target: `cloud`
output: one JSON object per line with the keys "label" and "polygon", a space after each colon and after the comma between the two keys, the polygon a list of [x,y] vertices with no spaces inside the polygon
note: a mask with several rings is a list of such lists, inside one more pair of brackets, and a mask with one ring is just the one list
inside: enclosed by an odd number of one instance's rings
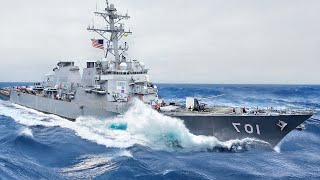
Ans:
{"label": "cloud", "polygon": [[[320,82],[319,62],[320,52],[317,47],[320,47],[319,25],[320,13],[317,8],[320,4],[317,0],[300,1],[296,0],[271,0],[267,1],[259,0],[204,0],[200,1],[192,0],[163,0],[159,1],[141,0],[113,0],[120,11],[124,12],[128,10],[132,17],[126,25],[134,34],[125,40],[130,44],[130,58],[142,60],[150,70],[150,75],[154,82],[205,83],[298,83],[308,84]],[[87,25],[95,18],[92,13],[96,7],[96,2],[87,0],[67,0],[45,1],[41,0],[19,1],[5,1],[0,8],[1,29],[0,54],[1,62],[0,81],[36,81],[41,80],[43,74],[47,74],[59,60],[72,60],[76,61],[97,60],[103,56],[101,51],[91,48],[90,39],[96,35],[86,32]],[[98,7],[102,9],[104,0],[98,1]]]}

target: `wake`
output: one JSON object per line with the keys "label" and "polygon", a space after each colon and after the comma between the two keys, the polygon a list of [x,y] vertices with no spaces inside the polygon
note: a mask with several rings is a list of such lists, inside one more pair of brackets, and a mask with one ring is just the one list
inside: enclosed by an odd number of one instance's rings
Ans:
{"label": "wake", "polygon": [[[110,148],[118,148],[123,149],[138,145],[147,146],[156,149],[172,150],[179,149],[195,151],[216,151],[230,151],[235,152],[246,150],[249,145],[254,144],[264,144],[264,142],[253,139],[232,140],[225,142],[219,141],[216,137],[202,136],[197,136],[190,133],[181,120],[163,115],[155,111],[141,102],[136,100],[132,108],[124,115],[109,119],[99,119],[87,117],[82,117],[77,119],[76,122],[72,122],[54,115],[50,115],[17,105],[12,105],[10,102],[0,101],[0,115],[8,116],[15,120],[17,123],[22,124],[28,127],[38,126],[51,127],[59,127],[73,130],[76,135],[82,138]],[[24,134],[30,135],[29,129]]]}

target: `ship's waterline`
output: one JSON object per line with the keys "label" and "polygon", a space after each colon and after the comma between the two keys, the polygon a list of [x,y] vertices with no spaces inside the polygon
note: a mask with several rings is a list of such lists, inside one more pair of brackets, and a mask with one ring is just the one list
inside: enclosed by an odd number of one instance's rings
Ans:
{"label": "ship's waterline", "polygon": [[[214,137],[221,141],[228,141],[236,139],[255,138],[269,143],[273,147],[277,145],[286,135],[312,116],[311,114],[289,115],[262,115],[258,116],[256,115],[238,114],[228,115],[199,113],[181,112],[166,112],[164,115],[182,120],[186,127],[192,134],[197,135],[213,136]],[[16,91],[11,91],[11,102],[44,112],[54,114],[74,121],[80,117],[92,117],[106,119],[115,117],[121,114],[108,111],[106,107],[100,106],[96,108],[92,108],[85,110],[87,107],[83,105],[83,100],[77,103],[76,98],[74,103],[54,100],[29,94]],[[140,107],[132,107],[137,100],[133,99],[127,108],[142,108]],[[283,129],[279,125],[280,121],[288,123]]]}

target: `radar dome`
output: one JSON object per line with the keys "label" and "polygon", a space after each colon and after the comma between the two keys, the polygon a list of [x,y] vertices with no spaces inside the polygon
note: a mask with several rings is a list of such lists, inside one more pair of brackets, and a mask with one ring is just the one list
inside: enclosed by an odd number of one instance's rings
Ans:
{"label": "radar dome", "polygon": [[145,68],[145,64],[143,62],[139,62],[140,65],[143,70]]}

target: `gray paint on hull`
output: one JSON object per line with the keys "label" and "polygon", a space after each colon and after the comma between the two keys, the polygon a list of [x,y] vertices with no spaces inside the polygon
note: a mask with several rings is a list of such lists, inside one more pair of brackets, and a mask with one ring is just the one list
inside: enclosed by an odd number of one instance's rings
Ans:
{"label": "gray paint on hull", "polygon": [[[286,135],[297,127],[311,117],[311,115],[282,115],[278,116],[172,116],[183,120],[186,126],[190,131],[192,133],[196,135],[216,136],[219,140],[224,141],[235,139],[254,138],[268,142],[272,147],[276,146]],[[281,131],[281,128],[277,125],[280,120],[285,122],[289,124]],[[232,123],[241,124],[237,126],[239,133]]]}
{"label": "gray paint on hull", "polygon": [[81,116],[86,117],[103,117],[105,118],[117,116],[119,114],[114,112],[106,110],[105,106],[90,106],[89,103],[78,103],[77,101],[71,102],[61,101],[33,95],[22,93],[15,91],[11,92],[10,100],[11,102],[43,112],[53,114],[69,119],[74,120]]}
{"label": "gray paint on hull", "polygon": [[[226,141],[234,139],[254,138],[268,142],[273,147],[277,145],[286,135],[298,126],[311,117],[311,115],[291,115],[269,116],[255,116],[233,115],[197,115],[167,114],[167,116],[178,118],[184,121],[184,123],[191,133],[198,135],[214,136],[222,141]],[[94,117],[107,119],[119,115],[114,109],[117,108],[111,105],[108,105],[100,99],[99,103],[97,104],[99,97],[94,98],[94,100],[85,99],[75,100],[72,102],[68,102],[45,98],[40,96],[36,96],[15,91],[11,91],[10,101],[14,103],[34,109],[43,112],[57,115],[71,120],[75,120],[79,117]],[[281,120],[289,124],[282,130],[276,125]],[[237,131],[233,125],[233,123],[240,123],[237,127],[240,132]],[[247,128],[251,133],[246,132],[245,125],[249,125],[253,128]],[[258,135],[257,125],[259,128],[259,133]],[[83,98],[87,96],[79,96]],[[80,102],[88,102],[86,103],[78,103]],[[84,109],[80,107],[84,105]]]}
{"label": "gray paint on hull", "polygon": [[5,95],[1,93],[0,94],[0,99],[5,100],[3,101],[7,101],[11,98],[10,97]]}

